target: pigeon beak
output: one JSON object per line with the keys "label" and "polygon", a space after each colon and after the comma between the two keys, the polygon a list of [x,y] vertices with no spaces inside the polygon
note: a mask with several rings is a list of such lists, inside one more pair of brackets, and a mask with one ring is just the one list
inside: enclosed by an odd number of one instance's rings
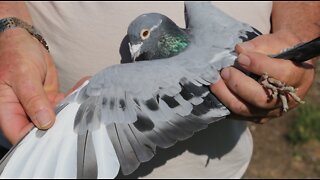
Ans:
{"label": "pigeon beak", "polygon": [[134,62],[135,62],[136,58],[138,58],[140,54],[141,47],[143,43],[144,42],[139,42],[141,43],[131,45],[131,43],[129,43],[129,45],[131,56]]}

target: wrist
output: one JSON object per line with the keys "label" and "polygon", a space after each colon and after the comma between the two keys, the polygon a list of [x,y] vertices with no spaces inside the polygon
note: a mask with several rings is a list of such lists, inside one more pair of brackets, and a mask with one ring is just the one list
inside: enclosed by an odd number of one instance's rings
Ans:
{"label": "wrist", "polygon": [[31,25],[24,21],[18,18],[14,17],[10,17],[6,18],[0,19],[0,32],[4,32],[11,29],[23,29],[26,31],[35,38],[49,51],[49,47],[48,47],[46,42],[37,29]]}

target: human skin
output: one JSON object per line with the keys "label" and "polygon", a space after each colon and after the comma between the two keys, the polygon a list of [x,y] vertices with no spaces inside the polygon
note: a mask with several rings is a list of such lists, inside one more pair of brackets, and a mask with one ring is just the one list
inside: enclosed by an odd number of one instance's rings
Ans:
{"label": "human skin", "polygon": [[[266,55],[278,54],[284,49],[295,45],[302,42],[306,42],[320,36],[320,2],[274,2],[272,13],[272,33],[260,36],[250,41],[237,45],[236,50],[239,55],[237,63],[244,69],[259,75],[266,73],[270,76],[298,89],[296,94],[301,98],[305,97],[315,77],[314,60],[309,60],[302,64],[296,64],[290,61],[271,58]],[[220,100],[233,112],[233,116],[235,116],[239,119],[249,120],[261,123],[267,122],[271,118],[281,116],[282,112],[282,102],[277,98],[271,99],[265,89],[256,81],[252,79],[234,67],[229,67],[222,70],[221,75],[222,79],[218,83],[211,85],[211,89]],[[289,99],[289,108],[292,109],[298,105],[291,96]]]}
{"label": "human skin", "polygon": [[[55,114],[53,111],[53,107],[56,102],[63,98],[63,94],[59,92],[59,87],[56,69],[51,56],[39,41],[22,28],[13,28],[0,33],[0,121],[0,129],[12,144],[14,144],[29,131],[34,124],[41,129],[47,129],[53,125],[55,118]],[[11,17],[16,17],[32,25],[32,21],[24,2],[0,2],[0,18]]]}

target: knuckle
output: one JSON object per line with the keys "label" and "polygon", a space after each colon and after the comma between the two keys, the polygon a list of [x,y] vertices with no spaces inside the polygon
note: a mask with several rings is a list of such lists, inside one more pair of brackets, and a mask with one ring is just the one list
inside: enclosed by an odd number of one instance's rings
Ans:
{"label": "knuckle", "polygon": [[239,86],[238,81],[233,77],[235,76],[230,75],[230,78],[227,83],[227,86],[233,90],[231,91],[237,91],[237,90]]}
{"label": "knuckle", "polygon": [[25,107],[27,110],[28,111],[31,113],[33,113],[37,111],[37,109],[36,109],[38,104],[42,101],[42,96],[38,94],[33,94],[35,95],[31,95],[26,98],[25,103]]}
{"label": "knuckle", "polygon": [[[265,73],[260,71],[264,71],[262,70],[265,69],[262,64],[263,61],[259,60],[255,60],[258,59],[254,56],[251,56],[250,59],[251,60],[250,63],[249,67],[250,69],[251,70],[255,72],[260,72],[260,73],[258,74],[262,74]],[[259,58],[259,59],[263,59],[261,58],[263,57]]]}
{"label": "knuckle", "polygon": [[38,111],[49,106],[48,101],[43,85],[39,82],[39,79],[35,79],[31,77],[24,77],[26,78],[21,78],[16,80],[13,84],[12,88],[26,112],[30,115],[33,115]]}

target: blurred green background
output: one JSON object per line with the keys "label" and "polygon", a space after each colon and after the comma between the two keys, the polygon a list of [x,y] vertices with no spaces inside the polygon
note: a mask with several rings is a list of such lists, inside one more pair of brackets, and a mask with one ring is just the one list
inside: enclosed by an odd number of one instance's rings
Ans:
{"label": "blurred green background", "polygon": [[271,120],[269,123],[263,125],[253,124],[248,125],[253,135],[254,145],[254,150],[252,160],[246,173],[244,178],[320,178],[320,63],[317,63],[317,68],[316,78],[313,85],[305,99],[306,103],[291,111],[279,118]]}

